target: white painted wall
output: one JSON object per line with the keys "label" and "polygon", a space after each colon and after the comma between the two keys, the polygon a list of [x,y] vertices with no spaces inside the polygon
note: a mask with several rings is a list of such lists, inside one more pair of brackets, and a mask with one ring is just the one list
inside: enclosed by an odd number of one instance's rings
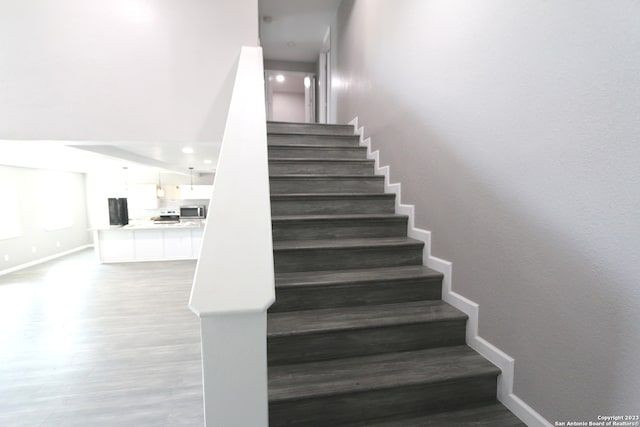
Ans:
{"label": "white painted wall", "polygon": [[107,2],[94,0],[46,0],[31,2],[0,0],[0,139],[19,139],[131,141],[221,141],[238,57],[242,45],[258,45],[257,0],[226,1],[222,0],[116,0]]}
{"label": "white painted wall", "polygon": [[[88,228],[87,212],[85,194],[85,178],[83,174],[59,172],[6,166],[0,166],[0,183],[10,183],[16,189],[20,219],[20,236],[12,238],[0,240],[0,271],[4,270],[81,247],[91,243],[91,238]],[[44,228],[45,216],[55,214],[46,201],[47,197],[54,202],[60,200],[59,210],[66,210],[71,223],[69,228],[48,231]],[[67,185],[55,189],[54,193],[44,190],[43,183],[52,181],[52,176],[63,180]],[[9,201],[2,196],[1,209],[8,209]],[[68,203],[62,204],[66,199]]]}
{"label": "white painted wall", "polygon": [[344,0],[339,11],[336,90],[339,122],[347,122],[357,115],[381,153],[381,164],[391,164],[391,180],[403,183],[403,201],[416,204],[416,226],[433,231],[433,254],[453,262],[453,290],[480,304],[479,334],[515,358],[515,393],[550,421],[595,420],[598,415],[638,413],[640,398],[640,193],[640,62],[637,42],[640,38],[640,3],[620,0],[610,2],[569,0],[562,2],[483,0],[401,0],[392,2]]}
{"label": "white painted wall", "polygon": [[273,95],[273,121],[296,122],[305,123],[305,97],[304,93],[274,92]]}

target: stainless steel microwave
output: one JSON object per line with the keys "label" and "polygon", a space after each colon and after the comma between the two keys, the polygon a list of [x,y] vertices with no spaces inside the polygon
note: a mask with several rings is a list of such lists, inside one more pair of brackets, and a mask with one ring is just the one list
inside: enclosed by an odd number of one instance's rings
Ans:
{"label": "stainless steel microwave", "polygon": [[180,218],[187,218],[202,219],[206,218],[206,207],[203,205],[192,205],[188,206],[180,206]]}

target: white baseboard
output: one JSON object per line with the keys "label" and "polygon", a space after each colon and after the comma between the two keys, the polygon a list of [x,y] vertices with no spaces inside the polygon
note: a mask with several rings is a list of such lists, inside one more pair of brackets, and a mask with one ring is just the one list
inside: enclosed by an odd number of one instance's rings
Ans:
{"label": "white baseboard", "polygon": [[74,248],[70,250],[65,251],[41,258],[0,271],[0,276],[4,275],[27,268],[46,262],[53,260],[60,257],[64,256],[86,249],[93,247],[93,244],[89,244]]}
{"label": "white baseboard", "polygon": [[443,274],[442,296],[443,300],[465,313],[469,319],[467,323],[466,340],[468,345],[501,369],[502,373],[498,378],[498,387],[497,394],[498,400],[528,426],[533,427],[548,427],[552,425],[532,408],[513,393],[514,371],[514,359],[489,342],[478,335],[479,305],[452,290],[452,263],[431,255],[431,232],[415,227],[415,209],[413,205],[403,204],[401,196],[401,183],[390,183],[389,166],[380,166],[379,157],[379,151],[372,151],[370,138],[364,138],[364,127],[358,127],[358,117],[348,123],[354,126],[355,133],[360,135],[360,145],[367,147],[368,158],[375,160],[375,173],[385,177],[385,192],[396,194],[396,213],[408,215],[408,236],[424,242],[423,258],[426,266]]}

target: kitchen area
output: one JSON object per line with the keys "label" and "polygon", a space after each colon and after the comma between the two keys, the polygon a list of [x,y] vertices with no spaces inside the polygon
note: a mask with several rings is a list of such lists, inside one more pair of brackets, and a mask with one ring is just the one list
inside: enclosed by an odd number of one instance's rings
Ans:
{"label": "kitchen area", "polygon": [[158,174],[154,181],[152,176],[136,175],[131,171],[123,170],[119,182],[114,182],[99,176],[87,175],[87,195],[96,259],[102,263],[182,260],[198,259],[207,215],[208,205],[213,189],[213,174],[198,175],[194,184],[194,176],[188,176],[189,182],[184,183],[186,177],[171,173]]}

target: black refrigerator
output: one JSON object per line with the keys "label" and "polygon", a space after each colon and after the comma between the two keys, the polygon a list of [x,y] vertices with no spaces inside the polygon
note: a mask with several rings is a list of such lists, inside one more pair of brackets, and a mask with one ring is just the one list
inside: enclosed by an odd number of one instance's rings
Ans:
{"label": "black refrigerator", "polygon": [[129,223],[127,202],[127,198],[108,198],[109,212],[109,217],[110,225],[126,225]]}

